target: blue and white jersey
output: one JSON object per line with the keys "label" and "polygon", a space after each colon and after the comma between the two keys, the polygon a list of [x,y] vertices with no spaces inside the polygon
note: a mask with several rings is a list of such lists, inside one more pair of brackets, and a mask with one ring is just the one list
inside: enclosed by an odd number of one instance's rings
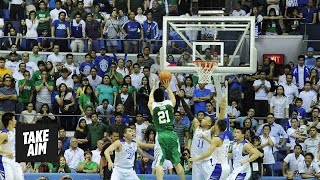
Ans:
{"label": "blue and white jersey", "polygon": [[7,133],[8,137],[8,140],[6,144],[1,144],[1,148],[4,150],[11,152],[13,155],[15,160],[15,146],[16,148],[15,143],[16,142],[15,139],[16,134],[15,133],[15,129],[12,130],[14,131],[11,131],[7,129],[3,129],[2,132],[3,133]]}
{"label": "blue and white jersey", "polygon": [[241,143],[237,143],[237,142],[234,143],[232,148],[233,158],[233,168],[235,169],[240,167],[247,166],[250,168],[250,163],[246,163],[246,164],[241,166],[241,161],[245,161],[245,160],[249,159],[249,154],[244,154],[243,152],[243,148],[246,143],[247,143],[244,139]]}
{"label": "blue and white jersey", "polygon": [[0,155],[0,180],[5,180],[5,171],[2,159],[3,159],[2,155]]}
{"label": "blue and white jersey", "polygon": [[[206,138],[211,140],[211,131],[210,129],[206,130],[203,130],[203,129],[199,127],[195,130],[194,135],[192,140],[191,149],[191,157],[197,157],[204,153],[209,149],[210,145],[211,144],[202,138],[202,136],[206,137]],[[208,157],[206,160],[211,158],[212,157]]]}
{"label": "blue and white jersey", "polygon": [[114,165],[115,167],[126,168],[133,168],[135,160],[135,154],[137,150],[138,147],[136,142],[133,140],[132,139],[131,143],[127,143],[123,137],[120,141],[122,145],[120,151],[115,151],[115,156]]}
{"label": "blue and white jersey", "polygon": [[225,133],[221,133],[215,136],[218,137],[223,141],[223,144],[219,147],[216,148],[214,152],[213,151],[211,158],[212,156],[212,164],[228,164],[228,150],[229,142],[227,142],[225,141],[226,137],[225,138],[226,134]]}

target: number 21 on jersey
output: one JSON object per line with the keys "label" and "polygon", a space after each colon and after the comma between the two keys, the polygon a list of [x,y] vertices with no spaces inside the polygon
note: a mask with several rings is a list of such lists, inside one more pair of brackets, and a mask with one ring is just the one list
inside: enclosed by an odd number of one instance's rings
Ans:
{"label": "number 21 on jersey", "polygon": [[158,115],[159,123],[160,124],[170,123],[169,114],[168,110],[164,110],[166,111],[159,111],[157,115]]}

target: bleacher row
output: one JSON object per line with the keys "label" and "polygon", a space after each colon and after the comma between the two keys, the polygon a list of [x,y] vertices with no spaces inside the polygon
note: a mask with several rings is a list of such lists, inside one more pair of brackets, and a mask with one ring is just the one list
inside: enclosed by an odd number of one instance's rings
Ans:
{"label": "bleacher row", "polygon": [[[68,174],[44,173],[39,173],[37,174],[32,173],[28,174],[25,174],[25,180],[34,180],[38,178],[45,177],[46,177],[50,180],[61,180],[60,178],[64,176],[69,177],[67,176],[71,176],[73,179],[74,180],[101,180],[101,177],[97,174],[75,174],[77,173],[72,174]],[[141,179],[139,180],[156,180],[156,178],[154,175],[142,174],[141,174],[137,176]],[[270,177],[264,176],[266,177],[262,177],[262,180],[285,180],[288,178],[281,176],[275,177]],[[165,175],[164,178],[164,180],[179,180],[179,177],[176,175]],[[190,175],[186,175],[186,180],[192,180]],[[299,180],[302,178],[295,178],[292,180]],[[308,180],[314,180],[316,179],[312,178]]]}

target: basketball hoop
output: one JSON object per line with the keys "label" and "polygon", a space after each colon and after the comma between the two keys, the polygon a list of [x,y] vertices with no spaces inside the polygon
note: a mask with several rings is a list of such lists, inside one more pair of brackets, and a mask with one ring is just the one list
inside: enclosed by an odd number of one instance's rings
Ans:
{"label": "basketball hoop", "polygon": [[212,83],[212,82],[211,78],[215,70],[215,69],[218,65],[218,61],[214,60],[209,61],[197,60],[192,62],[197,68],[198,66],[197,71],[199,78],[199,83]]}

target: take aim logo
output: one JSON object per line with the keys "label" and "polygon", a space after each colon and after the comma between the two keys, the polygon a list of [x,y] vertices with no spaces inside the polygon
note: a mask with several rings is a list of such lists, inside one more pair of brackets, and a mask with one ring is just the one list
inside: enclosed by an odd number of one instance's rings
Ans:
{"label": "take aim logo", "polygon": [[57,159],[57,143],[58,131],[57,124],[17,124],[16,131],[16,158],[17,162],[41,162],[45,161],[48,162],[50,161],[55,162]]}

